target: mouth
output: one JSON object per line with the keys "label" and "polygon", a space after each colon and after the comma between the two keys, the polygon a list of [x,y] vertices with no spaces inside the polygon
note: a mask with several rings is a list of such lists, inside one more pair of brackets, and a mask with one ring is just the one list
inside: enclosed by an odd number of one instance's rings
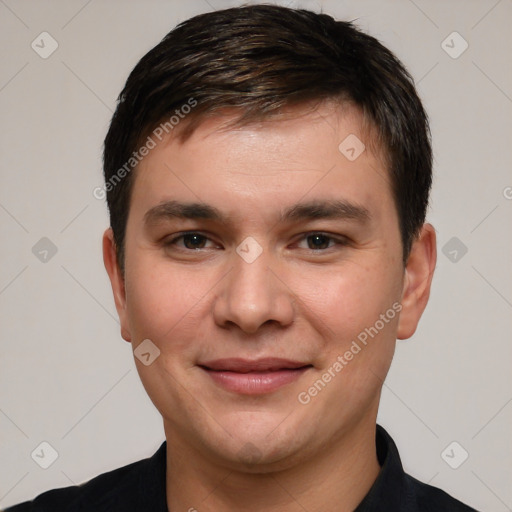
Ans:
{"label": "mouth", "polygon": [[270,393],[296,380],[309,369],[314,366],[311,364],[292,360],[273,358],[266,358],[255,360],[249,360],[238,358],[230,358],[208,361],[198,365],[201,369],[205,371],[215,383],[226,390],[241,394],[254,395]]}

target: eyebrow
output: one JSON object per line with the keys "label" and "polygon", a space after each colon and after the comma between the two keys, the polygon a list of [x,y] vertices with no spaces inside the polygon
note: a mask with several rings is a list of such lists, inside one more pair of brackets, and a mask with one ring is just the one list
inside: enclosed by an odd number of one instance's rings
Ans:
{"label": "eyebrow", "polygon": [[[296,204],[281,211],[280,222],[292,222],[322,219],[353,220],[364,224],[371,219],[370,212],[365,207],[342,200],[315,200]],[[200,202],[182,202],[174,200],[170,200],[161,203],[149,209],[144,216],[144,225],[150,225],[174,218],[211,220],[228,224],[230,219],[214,206]]]}

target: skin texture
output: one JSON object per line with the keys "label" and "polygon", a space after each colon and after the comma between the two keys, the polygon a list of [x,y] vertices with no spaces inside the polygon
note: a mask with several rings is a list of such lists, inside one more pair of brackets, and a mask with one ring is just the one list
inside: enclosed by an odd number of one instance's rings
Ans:
{"label": "skin texture", "polygon": [[[375,446],[375,425],[382,384],[391,363],[397,338],[404,339],[412,336],[427,302],[436,258],[435,231],[425,223],[404,269],[398,219],[382,154],[372,152],[361,128],[361,115],[354,107],[338,108],[324,103],[313,110],[296,110],[292,116],[239,128],[225,128],[230,114],[207,119],[183,145],[172,137],[153,148],[137,168],[126,232],[126,268],[124,281],[117,266],[111,229],[106,230],[103,241],[104,258],[121,324],[121,335],[135,347],[148,338],[160,349],[160,355],[149,367],[134,359],[146,391],[162,415],[168,448],[167,491],[169,510],[228,511],[352,511],[367,493],[379,472]],[[248,396],[219,387],[198,363],[225,357],[281,357],[313,365],[296,380],[270,393]],[[281,211],[297,203],[315,200],[343,200],[368,211],[368,219],[304,219],[291,222],[280,222]],[[148,225],[143,222],[147,211],[165,200],[209,203],[227,216],[227,223],[206,219],[160,219]],[[333,363],[348,350],[360,334],[396,304],[402,310],[386,323],[333,378]],[[337,147],[351,133],[366,143],[366,150],[352,162]],[[255,238],[263,252],[250,264],[235,249],[248,237]],[[331,368],[331,379],[306,405],[297,399]],[[204,236],[175,239],[188,231]]]}

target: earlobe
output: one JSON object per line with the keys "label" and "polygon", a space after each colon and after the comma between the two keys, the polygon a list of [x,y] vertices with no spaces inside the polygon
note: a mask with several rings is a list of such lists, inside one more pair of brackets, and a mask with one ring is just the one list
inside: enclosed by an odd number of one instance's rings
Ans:
{"label": "earlobe", "polygon": [[402,310],[400,316],[397,334],[398,339],[407,339],[413,335],[429,299],[431,285],[437,257],[436,240],[435,230],[431,224],[424,224],[419,235],[413,243],[409,257],[406,265],[402,295]]}
{"label": "earlobe", "polygon": [[112,228],[108,228],[103,235],[103,258],[105,267],[110,280],[117,312],[120,320],[121,330],[121,335],[126,341],[131,342],[131,335],[127,319],[126,304],[126,297],[125,282],[117,261],[117,256],[116,245],[114,240]]}

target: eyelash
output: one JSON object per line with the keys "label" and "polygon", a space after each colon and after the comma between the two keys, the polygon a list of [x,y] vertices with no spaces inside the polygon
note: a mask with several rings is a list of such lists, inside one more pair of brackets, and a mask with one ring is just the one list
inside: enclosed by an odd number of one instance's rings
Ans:
{"label": "eyelash", "polygon": [[[331,235],[320,231],[313,231],[303,234],[300,240],[315,236],[320,236],[326,238],[329,242],[333,241],[334,245],[326,248],[322,249],[309,249],[311,248],[303,249],[315,253],[327,252],[326,251],[332,248],[336,245],[341,246],[346,246],[350,244],[347,238],[341,236],[337,237]],[[178,240],[183,239],[187,236],[197,235],[207,240],[210,240],[208,236],[198,231],[191,231],[182,233],[163,243],[165,247],[176,246]],[[205,248],[188,249],[181,246],[179,250],[187,252],[196,252],[205,249]]]}

